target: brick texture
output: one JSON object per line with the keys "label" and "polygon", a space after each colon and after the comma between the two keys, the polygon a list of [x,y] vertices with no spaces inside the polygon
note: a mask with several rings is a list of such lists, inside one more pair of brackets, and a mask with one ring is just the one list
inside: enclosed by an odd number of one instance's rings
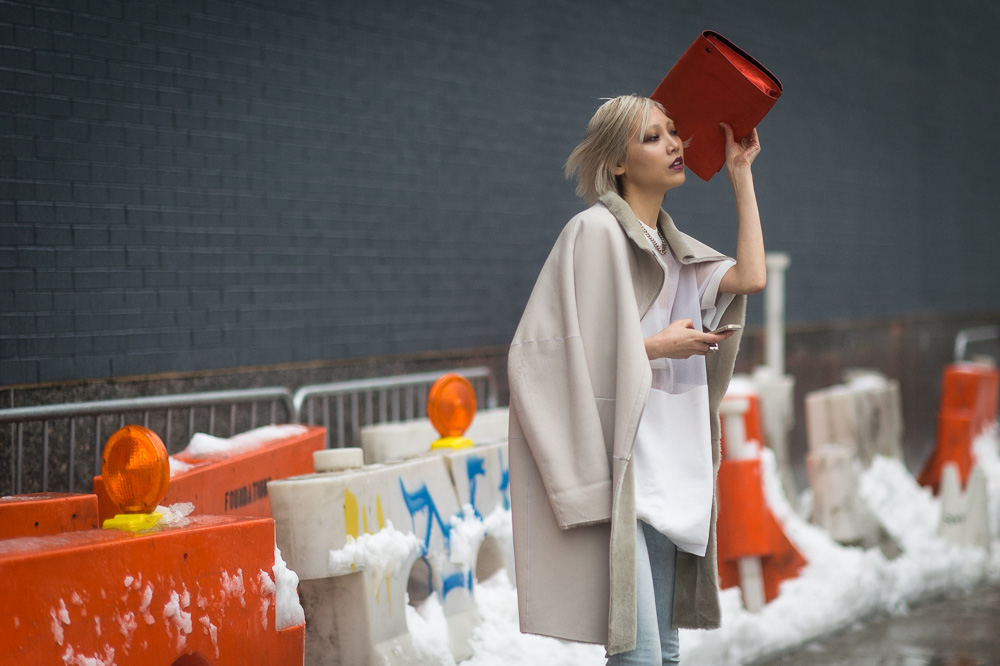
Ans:
{"label": "brick texture", "polygon": [[[760,128],[764,151],[755,168],[768,245],[791,253],[787,312],[791,320],[813,321],[923,312],[976,312],[1000,305],[1000,271],[994,270],[999,197],[990,166],[1000,147],[1000,89],[993,85],[994,39],[1000,17],[991,4],[917,2],[906,11],[874,2],[858,10],[781,0],[759,10],[738,2],[675,3],[517,0],[501,3],[326,0],[0,1],[0,386],[502,345],[509,340],[542,262],[564,222],[581,207],[560,169],[602,96],[650,91],[702,28],[718,29],[766,63],[784,81],[786,93]],[[705,184],[693,177],[667,204],[680,226],[729,253],[735,250],[735,219],[725,175]],[[751,320],[760,319],[761,302],[753,301]]]}

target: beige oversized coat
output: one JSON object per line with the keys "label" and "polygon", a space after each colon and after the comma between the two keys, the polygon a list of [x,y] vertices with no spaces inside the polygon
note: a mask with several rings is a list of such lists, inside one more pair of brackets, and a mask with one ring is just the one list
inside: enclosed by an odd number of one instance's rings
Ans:
{"label": "beige oversized coat", "polygon": [[[610,655],[633,649],[636,641],[635,538],[635,504],[631,458],[635,434],[652,383],[639,322],[661,290],[666,268],[650,247],[631,208],[616,194],[610,193],[568,222],[542,268],[510,348],[508,365],[511,400],[509,439],[510,484],[520,625],[521,631],[607,645]],[[706,557],[679,552],[675,582],[674,625],[687,628],[716,628],[720,624],[715,535],[715,506]],[[739,343],[738,333],[719,345],[721,351],[706,356],[715,472],[719,466],[718,407],[730,380]],[[669,216],[661,210],[658,224],[681,264],[723,259],[721,254],[678,231]],[[744,323],[746,298],[737,296],[725,312],[722,323]]]}

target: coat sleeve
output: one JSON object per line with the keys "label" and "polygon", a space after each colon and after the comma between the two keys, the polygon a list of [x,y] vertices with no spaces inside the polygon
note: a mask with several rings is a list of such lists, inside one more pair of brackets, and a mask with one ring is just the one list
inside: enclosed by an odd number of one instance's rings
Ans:
{"label": "coat sleeve", "polygon": [[610,520],[612,498],[611,471],[609,460],[611,443],[606,441],[599,405],[602,397],[595,392],[587,357],[587,348],[581,332],[577,277],[580,270],[601,271],[601,266],[578,266],[581,225],[578,219],[564,229],[541,271],[510,348],[508,366],[513,424],[510,437],[524,436],[538,469],[558,524],[563,529]]}

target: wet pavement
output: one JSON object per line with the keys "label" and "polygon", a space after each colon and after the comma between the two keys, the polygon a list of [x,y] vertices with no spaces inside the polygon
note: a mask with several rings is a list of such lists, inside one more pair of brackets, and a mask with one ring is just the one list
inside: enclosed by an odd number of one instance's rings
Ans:
{"label": "wet pavement", "polygon": [[905,616],[881,619],[854,630],[850,630],[825,640],[812,642],[799,650],[756,666],[1000,666],[1000,587],[988,587],[959,598],[936,601],[914,609]]}

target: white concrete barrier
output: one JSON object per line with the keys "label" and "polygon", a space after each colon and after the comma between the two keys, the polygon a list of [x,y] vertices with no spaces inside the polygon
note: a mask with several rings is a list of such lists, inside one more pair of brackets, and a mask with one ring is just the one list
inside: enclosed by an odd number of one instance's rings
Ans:
{"label": "white concrete barrier", "polygon": [[866,467],[876,455],[901,459],[902,411],[898,381],[888,379],[876,372],[864,370],[848,371],[846,383],[811,392],[805,396],[809,450],[833,443],[850,447]]}
{"label": "white concrete barrier", "polygon": [[[440,437],[427,417],[399,422],[383,423],[363,427],[360,431],[361,443],[366,464],[396,461],[414,457],[430,451],[432,443]],[[468,430],[465,435],[478,445],[505,442],[507,438],[509,412],[508,408],[496,408],[477,412]]]}
{"label": "white concrete barrier", "polygon": [[982,468],[978,465],[973,468],[966,491],[962,492],[958,464],[949,461],[943,465],[940,494],[941,504],[941,517],[938,531],[939,535],[952,543],[990,549],[990,532],[988,511],[987,480]]}
{"label": "white concrete barrier", "polygon": [[[448,463],[461,506],[471,505],[479,518],[485,521],[486,533],[477,563],[476,580],[484,580],[501,568],[505,569],[510,580],[514,583],[513,546],[509,517],[509,481],[506,443],[509,419],[509,408],[495,408],[477,412],[465,435],[476,444],[472,449],[443,449],[439,451]],[[361,428],[361,438],[365,461],[369,463],[391,462],[422,456],[431,451],[431,445],[439,436],[427,418],[373,425]]]}
{"label": "white concrete barrier", "polygon": [[300,576],[300,593],[306,614],[306,664],[418,664],[424,659],[409,633],[405,612],[407,596],[416,603],[436,594],[448,621],[450,649],[457,660],[470,656],[469,637],[479,621],[473,594],[476,577],[512,566],[509,519],[508,468],[505,443],[463,449],[435,451],[393,464],[355,466],[361,453],[317,453],[317,469],[337,470],[271,482],[268,487],[278,540],[290,568]]}
{"label": "white concrete barrier", "polygon": [[474,571],[476,580],[486,580],[499,570],[504,569],[511,583],[515,584],[513,544],[510,519],[509,478],[509,467],[506,442],[465,449],[442,451],[441,455],[447,463],[461,505],[471,507],[476,517],[483,522],[484,536],[476,561]]}
{"label": "white concrete barrier", "polygon": [[844,544],[868,546],[879,545],[888,556],[894,556],[900,550],[857,495],[857,478],[860,471],[870,465],[875,455],[901,459],[902,420],[899,384],[874,371],[854,369],[845,372],[845,383],[808,393],[805,400],[809,449],[806,460],[813,497],[812,521],[827,530],[833,538]]}
{"label": "white concrete barrier", "polygon": [[[458,500],[441,457],[373,469],[359,469],[297,477],[271,482],[268,487],[276,529],[276,538],[289,565],[300,577],[300,591],[307,620],[306,659],[309,664],[377,663],[404,664],[412,662],[413,652],[405,617],[406,593],[417,560],[423,560],[427,590],[441,593],[442,597],[471,595],[464,571],[447,561],[449,518],[459,512]],[[385,543],[372,543],[365,537],[374,533],[389,537],[404,535],[412,538],[387,538]],[[331,552],[354,554],[355,561],[331,561]]]}
{"label": "white concrete barrier", "polygon": [[813,522],[825,528],[833,539],[845,544],[864,544],[877,538],[878,526],[858,495],[857,484],[859,462],[850,447],[840,444],[826,444],[807,454],[807,469],[814,497],[813,510]]}

